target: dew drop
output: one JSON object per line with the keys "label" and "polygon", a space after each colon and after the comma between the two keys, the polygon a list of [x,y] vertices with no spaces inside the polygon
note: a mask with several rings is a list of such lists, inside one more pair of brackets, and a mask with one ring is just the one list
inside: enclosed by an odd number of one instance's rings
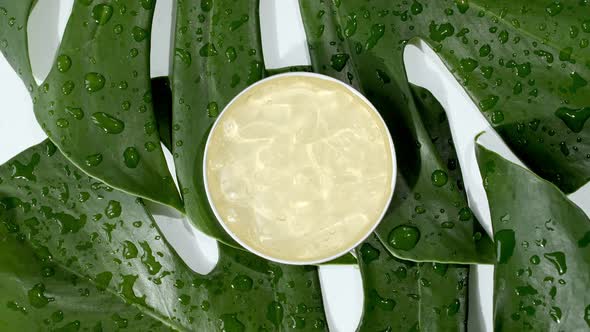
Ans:
{"label": "dew drop", "polygon": [[420,237],[420,231],[416,227],[408,225],[401,225],[396,227],[389,233],[388,240],[389,243],[393,248],[407,251],[413,249],[419,241]]}
{"label": "dew drop", "polygon": [[586,122],[590,117],[590,107],[575,109],[564,107],[562,107],[556,110],[555,115],[563,121],[569,129],[576,133],[580,133],[583,129]]}
{"label": "dew drop", "polygon": [[372,305],[382,310],[387,311],[393,311],[396,305],[396,301],[393,299],[386,298],[379,295],[377,291],[373,289],[369,293],[369,300]]}
{"label": "dew drop", "polygon": [[556,269],[560,276],[567,272],[567,267],[565,254],[562,252],[551,252],[553,253],[548,253],[544,254],[544,257],[552,263]]}
{"label": "dew drop", "polygon": [[205,43],[207,44],[203,45],[199,51],[200,56],[205,57],[216,56],[218,53],[216,48],[213,43]]}
{"label": "dew drop", "polygon": [[125,126],[124,123],[120,120],[106,113],[102,112],[97,112],[92,115],[92,120],[95,125],[101,129],[104,133],[109,134],[118,134],[124,131]]}
{"label": "dew drop", "polygon": [[528,284],[524,286],[519,286],[515,288],[515,291],[516,295],[521,296],[525,296],[534,295],[538,294],[538,292],[535,288]]}
{"label": "dew drop", "polygon": [[456,3],[457,8],[461,14],[463,14],[467,12],[469,8],[469,0],[455,0],[455,5]]}
{"label": "dew drop", "polygon": [[61,118],[56,121],[56,125],[60,128],[68,128],[69,126],[69,121],[67,119]]}
{"label": "dew drop", "polygon": [[471,220],[472,216],[472,213],[470,209],[471,208],[465,207],[459,211],[459,220],[464,221],[466,221]]}
{"label": "dew drop", "polygon": [[465,58],[460,60],[460,70],[464,73],[469,73],[473,71],[478,67],[479,63],[475,59],[471,58]]}
{"label": "dew drop", "polygon": [[236,51],[234,47],[228,47],[226,50],[225,54],[227,59],[230,63],[235,61],[237,57],[237,55]]}
{"label": "dew drop", "polygon": [[374,24],[371,28],[369,37],[365,44],[365,50],[369,50],[376,46],[376,45],[380,39],[384,36],[385,30],[385,25],[383,24]]}
{"label": "dew drop", "polygon": [[124,161],[126,166],[133,169],[137,167],[138,165],[140,160],[140,156],[138,150],[134,147],[128,147],[124,152],[123,157],[124,155]]}
{"label": "dew drop", "polygon": [[95,6],[94,7],[92,11],[92,16],[96,23],[100,25],[104,25],[111,19],[113,12],[113,7],[107,4],[99,4]]}
{"label": "dew drop", "polygon": [[550,4],[546,6],[546,12],[551,16],[555,16],[559,14],[563,9],[563,5],[559,2],[551,2]]}
{"label": "dew drop", "polygon": [[414,0],[412,4],[410,9],[412,14],[414,15],[418,15],[422,13],[423,9],[423,5],[419,2],[415,0]]}
{"label": "dew drop", "polygon": [[441,187],[447,184],[448,180],[448,176],[446,172],[442,170],[436,170],[432,173],[431,178],[432,184],[438,187]]}
{"label": "dew drop", "polygon": [[147,269],[149,274],[151,275],[155,275],[156,274],[161,270],[162,266],[156,259],[153,254],[151,249],[148,243],[144,241],[145,242],[140,242],[140,246],[141,246],[144,252],[141,258],[141,261]]}
{"label": "dew drop", "polygon": [[120,216],[122,212],[122,208],[120,202],[112,200],[110,201],[109,201],[107,206],[104,211],[106,216],[110,219],[112,219],[116,218]]}
{"label": "dew drop", "polygon": [[124,241],[123,246],[123,257],[127,259],[132,259],[137,257],[139,252],[136,246],[132,242],[128,241]]}
{"label": "dew drop", "polygon": [[62,73],[66,72],[71,68],[72,62],[70,57],[66,55],[63,54],[58,56],[56,60],[57,66],[58,71]]}
{"label": "dew drop", "polygon": [[486,97],[479,102],[479,106],[482,111],[486,111],[491,109],[496,105],[499,100],[499,97],[495,95],[490,95]]}
{"label": "dew drop", "polygon": [[430,38],[433,40],[437,42],[441,42],[448,37],[452,36],[454,34],[455,30],[452,24],[448,23],[445,23],[438,25],[433,22],[429,25]]}
{"label": "dew drop", "polygon": [[184,49],[178,48],[176,48],[175,51],[175,56],[179,58],[186,66],[190,66],[192,62],[192,57],[190,52]]}
{"label": "dew drop", "polygon": [[137,42],[141,42],[147,38],[148,34],[148,32],[144,29],[140,27],[136,26],[132,28],[132,35],[133,39]]}
{"label": "dew drop", "polygon": [[99,165],[102,162],[103,158],[102,154],[94,154],[86,157],[85,162],[85,164],[89,167],[95,167]]}
{"label": "dew drop", "polygon": [[331,56],[330,64],[333,69],[339,72],[343,70],[350,57],[348,54],[341,53],[339,54],[335,54]]}
{"label": "dew drop", "polygon": [[210,102],[207,106],[207,113],[210,118],[214,118],[218,116],[219,114],[219,108],[217,103],[215,102]]}
{"label": "dew drop", "polygon": [[454,299],[447,307],[446,310],[447,316],[450,317],[455,316],[458,312],[460,308],[460,302],[458,299]]}
{"label": "dew drop", "polygon": [[75,87],[75,85],[73,81],[69,80],[65,82],[64,82],[62,86],[62,91],[63,95],[67,95],[71,94],[71,93]]}
{"label": "dew drop", "polygon": [[378,259],[380,255],[380,251],[376,248],[374,247],[370,244],[365,242],[361,245],[360,250],[361,255],[362,259],[365,264],[368,264]]}
{"label": "dew drop", "polygon": [[39,283],[35,285],[34,284],[33,288],[28,291],[28,298],[29,302],[33,307],[38,308],[42,308],[46,306],[51,302],[55,301],[55,299],[50,297],[45,296],[46,287],[43,283]]}
{"label": "dew drop", "polygon": [[98,73],[92,72],[91,73],[87,73],[85,76],[85,82],[84,80],[85,88],[86,90],[91,93],[99,91],[104,88],[106,81],[104,76]]}
{"label": "dew drop", "polygon": [[65,112],[74,118],[74,119],[79,120],[83,119],[84,115],[84,113],[82,109],[80,108],[70,107],[66,107],[65,110]]}
{"label": "dew drop", "polygon": [[244,332],[246,329],[245,325],[237,319],[237,315],[235,314],[224,314],[220,316],[220,327],[221,331],[226,332]]}
{"label": "dew drop", "polygon": [[249,277],[245,275],[238,275],[232,280],[231,284],[231,288],[234,289],[241,291],[248,291],[252,289],[253,284],[253,280]]}
{"label": "dew drop", "polygon": [[281,324],[283,320],[284,314],[284,310],[280,302],[274,301],[267,306],[267,309],[266,318],[274,324],[272,325],[278,326],[276,327],[281,326]]}
{"label": "dew drop", "polygon": [[562,316],[562,312],[560,308],[555,306],[553,306],[550,310],[549,312],[550,316],[555,323],[559,324]]}
{"label": "dew drop", "polygon": [[208,12],[212,9],[213,5],[213,0],[201,0],[201,10],[204,12]]}

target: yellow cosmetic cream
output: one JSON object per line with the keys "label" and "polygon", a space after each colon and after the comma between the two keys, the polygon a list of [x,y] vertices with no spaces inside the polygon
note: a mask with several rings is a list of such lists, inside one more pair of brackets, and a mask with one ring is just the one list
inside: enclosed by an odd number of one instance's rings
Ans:
{"label": "yellow cosmetic cream", "polygon": [[258,255],[279,262],[295,264],[307,264],[323,262],[340,256],[356,246],[372,232],[383,216],[392,197],[395,179],[395,155],[390,135],[381,117],[370,103],[360,94],[345,84],[322,75],[303,73],[292,73],[277,76],[264,80],[248,88],[233,100],[220,115],[210,134],[205,153],[204,166],[205,185],[210,203],[222,226],[237,242]]}

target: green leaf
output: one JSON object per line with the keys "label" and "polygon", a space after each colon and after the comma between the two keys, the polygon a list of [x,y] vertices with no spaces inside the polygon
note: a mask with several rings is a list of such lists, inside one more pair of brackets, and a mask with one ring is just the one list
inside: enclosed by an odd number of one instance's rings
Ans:
{"label": "green leaf", "polygon": [[[454,148],[454,144],[447,118],[443,108],[431,93],[424,89],[411,84],[412,94],[419,116],[416,120],[422,122],[434,149],[431,156],[421,154],[422,163],[438,165],[438,169],[432,172],[424,171],[419,174],[414,185],[410,187],[408,179],[413,177],[420,166],[407,161],[404,153],[398,159],[400,169],[405,168],[396,187],[396,194],[403,199],[394,199],[389,212],[375,232],[391,251],[403,258],[420,261],[431,260],[442,262],[471,262],[490,263],[494,260],[493,244],[467,205],[460,165]],[[405,244],[399,240],[408,230],[407,226],[412,226],[419,230],[420,237],[416,246],[406,253],[402,253]],[[448,183],[441,187],[438,186],[444,182]]]}
{"label": "green leaf", "polygon": [[21,0],[17,1],[11,0],[0,0],[0,50],[4,55],[10,64],[22,79],[31,93],[37,86],[33,76],[30,62],[28,49],[27,26],[29,16],[37,0]]}
{"label": "green leaf", "polygon": [[360,246],[356,250],[362,277],[365,297],[363,314],[358,331],[419,331],[419,312],[418,265],[414,262],[401,260],[390,255],[377,238],[373,235]]}
{"label": "green leaf", "polygon": [[126,327],[134,330],[145,331],[168,328],[184,331],[248,331],[252,330],[283,331],[295,329],[327,330],[317,269],[311,266],[289,266],[271,263],[244,251],[220,245],[220,262],[209,275],[196,274],[186,266],[165,240],[139,199],[113,189],[82,173],[57,151],[53,144],[47,141],[28,150],[0,167],[0,240],[0,302],[3,306],[0,325],[3,330],[41,330],[62,328],[67,331],[92,329],[99,323],[105,331]]}
{"label": "green leaf", "polygon": [[418,280],[420,300],[420,327],[421,331],[439,331],[443,332],[452,331],[467,331],[468,287],[468,278],[469,266],[451,265],[436,263],[420,263],[419,268],[420,279]]}
{"label": "green leaf", "polygon": [[300,1],[311,51],[314,68],[338,76],[362,87],[367,94],[382,97],[375,87],[382,86],[390,93],[385,104],[394,102],[400,106],[382,109],[383,113],[404,113],[407,118],[413,107],[403,62],[403,47],[414,38],[424,39],[436,51],[493,126],[513,150],[532,170],[560,186],[565,192],[572,192],[590,180],[590,97],[588,81],[590,77],[590,23],[587,16],[590,5],[587,1],[533,1],[461,0],[453,1],[393,0],[374,0],[369,4],[352,0],[333,1]]}
{"label": "green leaf", "polygon": [[149,37],[155,1],[137,1],[132,4],[110,3],[92,3],[88,1],[76,1],[71,15],[54,65],[46,80],[34,93],[34,108],[37,119],[50,138],[69,159],[86,173],[126,192],[182,210],[182,203],[166,164],[160,145],[153,109],[149,72]]}
{"label": "green leaf", "polygon": [[[365,49],[381,38],[381,24],[363,25],[354,22],[368,22],[363,16],[343,16],[344,3],[338,8],[336,3],[326,2],[300,2],[309,41],[312,61],[315,70],[350,83],[360,89],[378,109],[389,127],[395,143],[398,165],[398,174],[394,197],[389,210],[376,232],[386,247],[397,257],[415,261],[432,261],[454,263],[492,262],[493,256],[492,243],[470,211],[463,189],[460,170],[453,146],[450,130],[443,110],[436,100],[425,90],[412,88],[407,81],[401,60],[390,56],[391,50],[398,47],[390,38],[378,41],[382,51],[381,58]],[[347,39],[342,34],[352,34],[352,29],[369,29],[355,34],[369,37],[367,43],[353,42],[352,35]]]}
{"label": "green leaf", "polygon": [[[376,232],[386,247],[397,257],[415,261],[432,261],[454,263],[491,262],[493,258],[492,243],[470,211],[463,189],[461,174],[444,110],[431,94],[424,90],[411,87],[404,75],[395,76],[392,57],[380,58],[362,51],[364,46],[345,38],[342,34],[360,28],[355,22],[363,18],[351,16],[346,18],[348,30],[342,27],[343,23],[336,4],[332,2],[301,2],[314,70],[335,77],[352,84],[365,94],[379,110],[391,131],[396,149],[398,172],[394,197],[388,212]],[[380,25],[373,25],[373,33],[380,34]],[[380,42],[394,48],[389,39]],[[403,64],[399,61],[399,68],[403,69]]]}
{"label": "green leaf", "polygon": [[584,331],[590,328],[590,295],[586,287],[590,281],[590,221],[587,215],[564,195],[558,188],[527,170],[478,145],[477,156],[490,207],[497,251],[497,260],[495,269],[494,320],[495,331]]}
{"label": "green leaf", "polygon": [[357,248],[365,295],[364,312],[358,331],[464,331],[466,327],[467,309],[467,278],[469,270],[467,266],[451,265],[436,263],[417,263],[396,258],[391,255],[376,236],[372,236]]}
{"label": "green leaf", "polygon": [[175,55],[173,65],[173,140],[173,150],[175,158],[177,174],[186,206],[187,215],[194,224],[205,233],[233,246],[238,246],[219,224],[211,209],[206,196],[203,180],[203,159],[204,149],[210,128],[218,115],[232,98],[245,88],[263,77],[264,71],[260,33],[258,9],[258,1],[238,1],[222,0],[214,1],[186,0],[178,3],[176,23]]}

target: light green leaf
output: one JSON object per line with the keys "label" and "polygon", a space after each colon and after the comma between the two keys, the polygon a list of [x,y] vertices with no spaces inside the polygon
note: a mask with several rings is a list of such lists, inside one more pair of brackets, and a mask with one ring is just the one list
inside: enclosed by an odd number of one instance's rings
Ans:
{"label": "light green leaf", "polygon": [[494,282],[494,331],[585,331],[590,329],[590,293],[586,290],[590,280],[590,221],[587,215],[564,195],[558,188],[527,170],[478,145],[477,156],[490,207],[497,253]]}

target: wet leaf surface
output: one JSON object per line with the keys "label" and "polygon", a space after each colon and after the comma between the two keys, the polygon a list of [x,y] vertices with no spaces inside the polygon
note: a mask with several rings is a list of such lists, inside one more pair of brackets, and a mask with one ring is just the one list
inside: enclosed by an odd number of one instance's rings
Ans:
{"label": "wet leaf surface", "polygon": [[389,210],[376,232],[383,243],[395,256],[414,261],[432,261],[454,263],[493,262],[493,252],[491,242],[469,209],[465,195],[459,166],[445,114],[440,105],[426,90],[414,88],[407,82],[401,57],[401,48],[391,34],[391,28],[385,29],[385,25],[377,22],[393,22],[398,19],[389,8],[381,14],[376,13],[378,7],[363,5],[356,16],[349,12],[348,6],[355,7],[353,2],[327,2],[301,2],[314,70],[340,79],[361,90],[378,109],[389,127],[395,143],[398,165],[398,173],[395,195]]}
{"label": "wet leaf surface", "polygon": [[[586,1],[558,2],[491,0],[431,1],[379,0],[368,3],[349,0],[333,1],[300,1],[314,66],[318,70],[340,78],[360,87],[379,105],[378,99],[388,107],[380,109],[386,117],[411,118],[415,106],[411,99],[403,62],[403,51],[406,44],[416,38],[423,39],[436,51],[488,120],[513,150],[533,171],[555,183],[566,192],[572,192],[590,180],[590,126],[587,121],[590,116],[587,110],[590,104],[588,80],[590,76],[590,25],[587,16],[590,4]],[[414,138],[428,150],[420,136]]]}
{"label": "wet leaf surface", "polygon": [[202,166],[204,150],[209,131],[216,118],[230,100],[246,87],[262,78],[264,73],[258,11],[258,1],[242,1],[238,2],[229,0],[213,1],[187,0],[178,3],[176,22],[175,55],[173,63],[173,73],[172,92],[174,97],[173,104],[173,152],[175,159],[177,174],[186,206],[187,215],[194,224],[205,233],[233,246],[238,246],[218,223],[209,205],[204,189]]}
{"label": "wet leaf surface", "polygon": [[490,206],[497,254],[494,288],[494,331],[585,331],[590,329],[590,295],[586,286],[590,281],[590,221],[587,215],[564,195],[558,188],[527,170],[478,145],[477,150],[478,160]]}
{"label": "wet leaf surface", "polygon": [[465,266],[444,264],[427,262],[423,263],[417,263],[396,258],[391,255],[376,236],[372,236],[357,248],[365,296],[363,316],[358,331],[462,331],[466,330],[467,308],[467,283],[469,268]]}
{"label": "wet leaf surface", "polygon": [[[32,93],[35,114],[42,128],[68,159],[85,172],[123,191],[183,210],[182,203],[166,165],[160,145],[153,111],[149,72],[149,36],[155,2],[98,4],[86,1],[76,1],[53,66],[46,80]],[[21,61],[28,63],[25,34],[25,41],[18,48]],[[24,22],[19,22],[25,31]]]}
{"label": "wet leaf surface", "polygon": [[186,331],[247,331],[254,330],[283,331],[296,329],[327,330],[316,267],[274,264],[243,251],[220,245],[220,262],[209,275],[200,275],[189,269],[165,240],[140,200],[109,187],[85,175],[62,156],[54,145],[47,141],[24,152],[0,168],[0,275],[3,281],[0,285],[0,327],[4,330],[42,330],[46,329],[83,330],[100,326],[105,330],[129,329],[145,331],[171,329]]}

